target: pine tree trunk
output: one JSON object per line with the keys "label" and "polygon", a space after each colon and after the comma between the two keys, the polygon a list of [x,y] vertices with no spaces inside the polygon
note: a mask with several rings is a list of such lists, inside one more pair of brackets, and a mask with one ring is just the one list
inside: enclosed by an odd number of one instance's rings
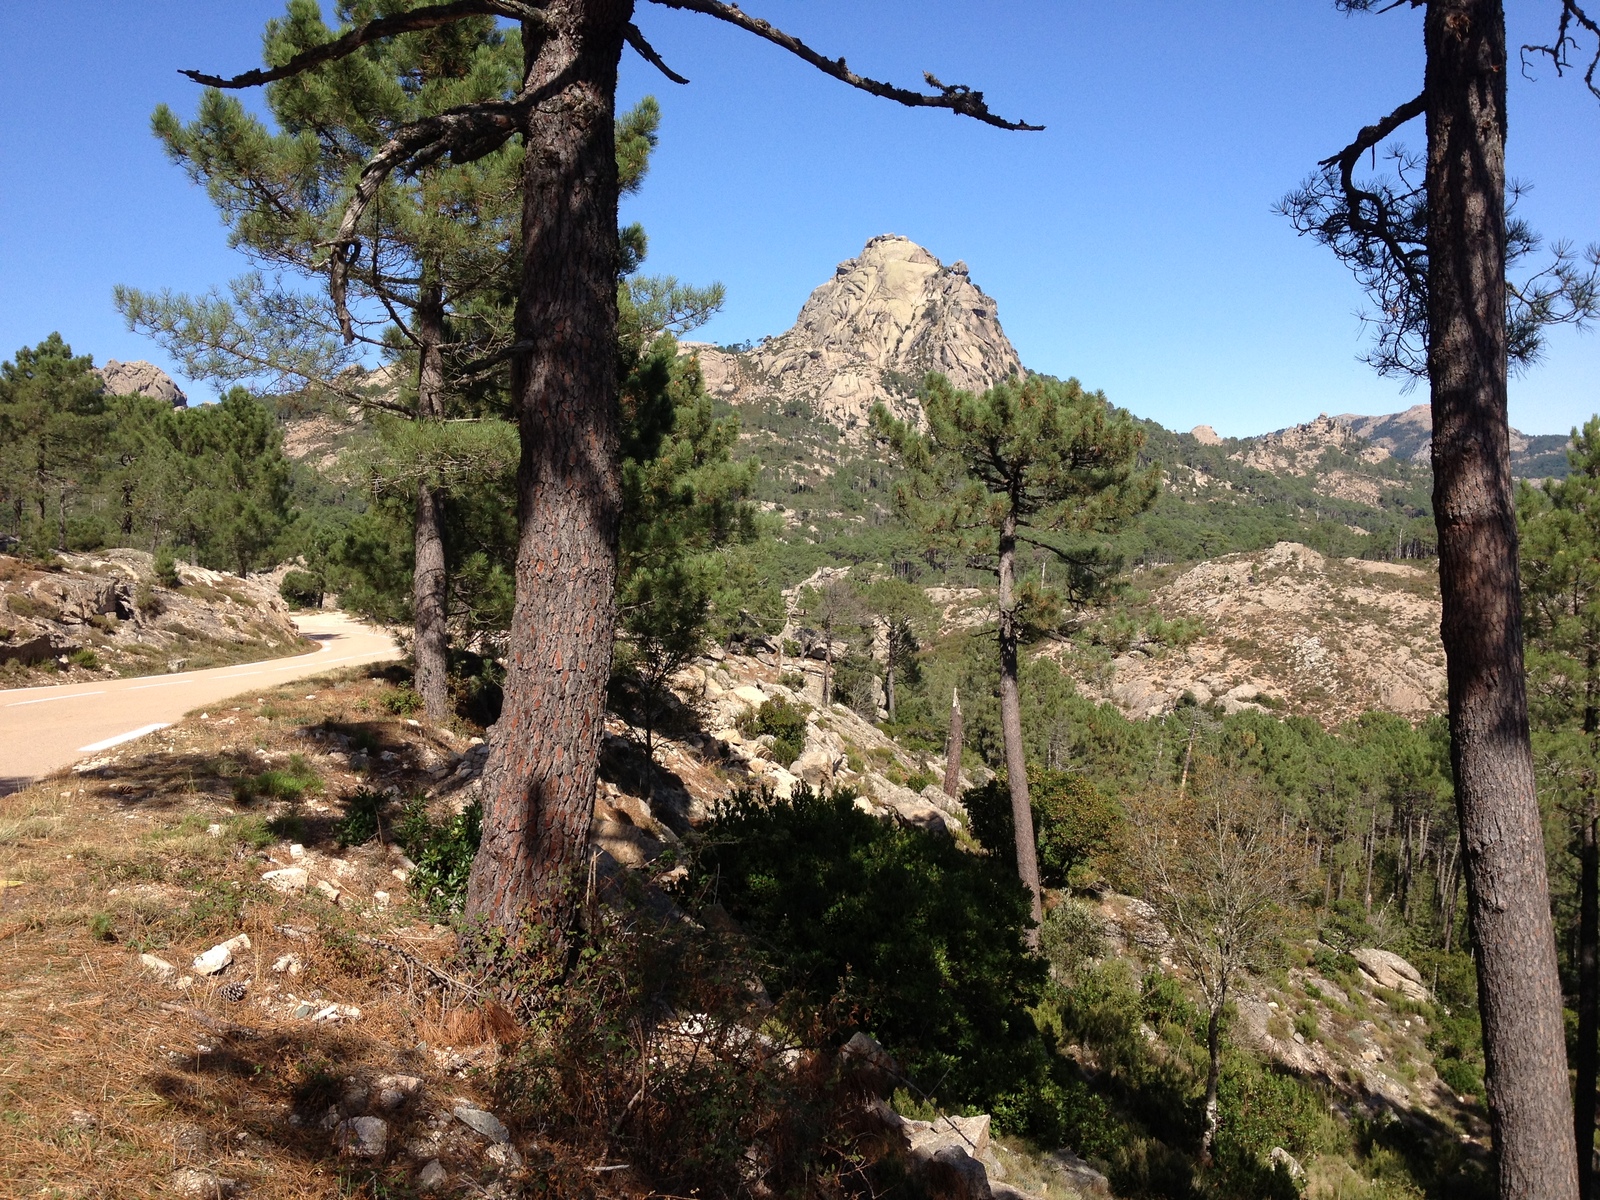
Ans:
{"label": "pine tree trunk", "polygon": [[892,643],[889,652],[886,656],[885,671],[885,689],[886,709],[888,722],[892,725],[895,720],[896,703],[895,698],[894,659]]}
{"label": "pine tree trunk", "polygon": [[1590,1200],[1594,1197],[1594,1175],[1593,1164],[1597,1077],[1600,1073],[1600,982],[1600,846],[1597,842],[1597,825],[1600,821],[1600,799],[1591,780],[1580,838],[1581,869],[1578,944],[1578,1015],[1574,1127],[1576,1135],[1580,1198]]}
{"label": "pine tree trunk", "polygon": [[1030,893],[1033,924],[1028,931],[1027,941],[1030,948],[1037,948],[1039,925],[1042,921],[1042,897],[1021,726],[1018,678],[1018,631],[1015,609],[1015,517],[1009,513],[1003,521],[999,547],[999,621],[1001,721],[1006,765],[1013,812],[1016,854],[1019,876]]}
{"label": "pine tree trunk", "polygon": [[523,24],[533,86],[560,81],[560,89],[530,112],[525,128],[522,275],[514,321],[517,341],[535,348],[513,361],[512,381],[520,432],[516,589],[502,717],[494,728],[484,788],[483,836],[468,886],[466,916],[505,929],[528,917],[566,929],[578,909],[573,885],[584,862],[593,815],[597,767],[615,626],[615,574],[621,503],[616,351],[618,186],[613,125],[618,64],[632,0],[553,0],[543,7],[544,25]]}
{"label": "pine tree trunk", "polygon": [[1581,1200],[1594,1200],[1594,1133],[1596,1117],[1596,1090],[1600,1074],[1600,837],[1600,778],[1596,774],[1600,761],[1600,645],[1591,640],[1587,652],[1586,700],[1582,722],[1591,755],[1585,780],[1585,806],[1580,833],[1580,870],[1578,948],[1578,1022],[1575,1061],[1574,1125]]}
{"label": "pine tree trunk", "polygon": [[[443,527],[443,494],[429,479],[418,482],[415,509],[413,586],[415,689],[422,699],[429,721],[442,724],[449,716],[447,603],[448,593]],[[425,282],[416,310],[415,332],[419,346],[418,402],[417,420],[438,422],[444,415],[444,377],[442,355],[444,308],[442,290],[436,282]]]}
{"label": "pine tree trunk", "polygon": [[1536,800],[1523,668],[1517,532],[1510,473],[1506,400],[1504,143],[1506,70],[1504,14],[1499,0],[1429,0],[1425,17],[1429,258],[1429,369],[1433,423],[1434,505],[1438,532],[1452,755],[1477,965],[1492,1133],[1497,1156],[1500,1200],[1567,1200],[1577,1196],[1577,1172],[1555,943],[1549,906],[1543,834]]}
{"label": "pine tree trunk", "polygon": [[964,735],[962,714],[959,702],[959,692],[953,688],[949,738],[947,750],[947,766],[943,783],[943,790],[948,797],[959,801],[961,792],[960,777]]}

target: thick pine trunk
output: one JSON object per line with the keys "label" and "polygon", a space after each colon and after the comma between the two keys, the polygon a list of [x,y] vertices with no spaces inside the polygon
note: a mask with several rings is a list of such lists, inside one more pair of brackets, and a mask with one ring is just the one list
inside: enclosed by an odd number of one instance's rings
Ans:
{"label": "thick pine trunk", "polygon": [[[414,631],[415,689],[422,698],[427,719],[438,724],[449,716],[448,674],[447,581],[443,526],[443,494],[428,478],[418,482],[415,509],[413,605]],[[419,344],[418,421],[440,421],[444,414],[444,377],[442,357],[444,309],[442,292],[437,283],[425,283],[416,309],[415,332]]]}
{"label": "thick pine trunk", "polygon": [[961,792],[960,777],[964,735],[962,714],[959,701],[959,692],[953,688],[949,738],[947,750],[947,766],[943,783],[943,790],[948,797],[959,801]]}
{"label": "thick pine trunk", "polygon": [[1597,1076],[1600,1072],[1600,1045],[1596,1045],[1600,1034],[1600,845],[1597,841],[1597,825],[1600,821],[1600,800],[1591,781],[1580,838],[1581,863],[1578,962],[1578,1015],[1574,1127],[1576,1136],[1581,1200],[1591,1200],[1595,1196],[1593,1163]]}
{"label": "thick pine trunk", "polygon": [[531,918],[565,929],[576,911],[572,886],[585,858],[593,812],[597,764],[615,625],[615,573],[621,502],[616,362],[618,186],[613,127],[618,64],[632,0],[553,0],[543,8],[544,28],[524,24],[533,85],[558,81],[561,87],[530,114],[525,129],[522,280],[514,316],[517,340],[536,348],[513,362],[513,385],[521,443],[515,601],[502,717],[495,727],[485,784],[483,836],[469,883],[466,916],[504,929]]}
{"label": "thick pine trunk", "polygon": [[1536,800],[1523,670],[1517,534],[1510,470],[1506,404],[1504,147],[1506,68],[1504,17],[1500,0],[1429,0],[1426,16],[1429,242],[1429,367],[1433,423],[1434,503],[1438,532],[1452,755],[1477,965],[1491,1124],[1497,1156],[1500,1200],[1571,1200],[1578,1190],[1560,994],[1541,822]]}
{"label": "thick pine trunk", "polygon": [[1587,656],[1587,682],[1583,724],[1591,756],[1585,782],[1585,805],[1579,839],[1580,869],[1578,947],[1578,1022],[1575,1061],[1574,1125],[1581,1200],[1594,1200],[1594,1132],[1596,1116],[1596,1089],[1600,1079],[1600,781],[1595,772],[1600,753],[1600,648],[1591,642]]}
{"label": "thick pine trunk", "polygon": [[1030,947],[1037,948],[1039,924],[1043,921],[1042,897],[1022,735],[1018,678],[1018,630],[1015,609],[1015,517],[1008,514],[1003,522],[999,547],[999,623],[1001,720],[1005,759],[1014,820],[1016,854],[1019,876],[1030,892],[1032,923],[1026,939]]}

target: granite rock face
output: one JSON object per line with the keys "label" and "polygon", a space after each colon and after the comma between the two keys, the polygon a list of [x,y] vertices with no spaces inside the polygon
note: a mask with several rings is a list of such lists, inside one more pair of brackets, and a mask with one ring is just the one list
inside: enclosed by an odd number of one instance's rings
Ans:
{"label": "granite rock face", "polygon": [[867,437],[871,407],[881,401],[902,418],[922,420],[913,391],[926,371],[943,372],[957,388],[980,391],[1022,369],[1018,356],[999,324],[996,303],[973,282],[964,263],[943,264],[932,253],[906,238],[888,233],[871,239],[858,257],[839,264],[833,278],[814,290],[789,332],[765,340],[749,352],[734,353],[703,344],[685,343],[685,350],[698,352],[708,391],[735,404],[771,398],[806,401],[854,442]]}
{"label": "granite rock face", "polygon": [[111,359],[101,368],[94,369],[101,379],[106,393],[115,396],[140,395],[164,400],[178,408],[187,407],[187,396],[166,372],[153,364],[140,360],[125,362]]}

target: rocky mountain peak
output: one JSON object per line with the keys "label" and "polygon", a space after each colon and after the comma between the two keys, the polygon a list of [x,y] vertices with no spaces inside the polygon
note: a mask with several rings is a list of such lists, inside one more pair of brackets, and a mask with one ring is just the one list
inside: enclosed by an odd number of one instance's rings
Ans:
{"label": "rocky mountain peak", "polygon": [[709,391],[737,404],[769,398],[805,400],[853,440],[865,436],[871,407],[881,401],[902,417],[922,419],[912,392],[925,371],[942,371],[960,389],[981,390],[1022,369],[1018,356],[999,324],[996,303],[973,282],[964,261],[946,265],[927,250],[901,235],[887,234],[870,239],[859,256],[839,264],[832,278],[813,291],[791,329],[742,354],[693,343],[685,346],[699,354]]}
{"label": "rocky mountain peak", "polygon": [[177,407],[187,407],[187,397],[172,378],[161,368],[142,360],[123,362],[111,358],[103,368],[94,368],[94,373],[100,376],[105,393],[115,396],[139,395],[162,399]]}

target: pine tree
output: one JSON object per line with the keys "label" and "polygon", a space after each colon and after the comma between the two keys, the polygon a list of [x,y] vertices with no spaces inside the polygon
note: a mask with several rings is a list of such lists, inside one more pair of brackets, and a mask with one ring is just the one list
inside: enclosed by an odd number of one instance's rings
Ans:
{"label": "pine tree", "polygon": [[875,427],[911,473],[896,495],[896,508],[935,542],[944,542],[988,562],[998,579],[997,616],[1002,736],[1012,805],[1019,876],[1032,894],[1035,942],[1042,915],[1042,898],[1023,743],[1017,650],[1026,631],[1016,573],[1016,548],[1020,541],[1075,564],[1104,561],[1098,548],[1080,544],[1085,535],[1105,534],[1154,503],[1160,471],[1137,469],[1143,433],[1125,412],[1112,409],[1102,393],[1087,393],[1075,379],[1062,382],[1038,375],[1004,381],[977,397],[954,389],[943,376],[929,375],[922,391],[927,433],[893,419],[881,404],[873,412]]}
{"label": "pine tree", "polygon": [[[286,60],[230,78],[187,72],[196,82],[229,89],[270,85],[358,54],[371,43],[482,16],[504,16],[520,22],[524,61],[515,94],[431,113],[403,126],[363,167],[327,258],[331,298],[341,308],[362,220],[392,174],[451,159],[458,163],[483,158],[519,135],[523,142],[519,273],[511,343],[512,399],[521,438],[518,553],[505,708],[496,728],[486,780],[483,835],[468,891],[467,914],[504,931],[531,917],[565,928],[575,912],[572,883],[587,848],[616,618],[614,591],[621,517],[620,409],[614,351],[618,318],[616,94],[620,56],[626,45],[681,84],[633,23],[633,0],[457,0],[373,15],[364,9],[339,37],[308,46]],[[932,91],[918,92],[868,78],[723,0],[655,0],[666,8],[695,11],[768,41],[848,85],[912,107],[942,108],[1005,129],[1035,128],[994,115],[979,91],[927,77]]]}
{"label": "pine tree", "polygon": [[13,360],[0,363],[0,497],[9,509],[15,536],[37,548],[67,549],[69,505],[74,495],[96,473],[107,430],[105,398],[88,356],[76,356],[57,332],[36,346],[19,348]]}
{"label": "pine tree", "polygon": [[1597,1086],[1600,1082],[1600,418],[1591,418],[1574,436],[1569,453],[1570,475],[1535,488],[1524,483],[1518,495],[1530,697],[1540,744],[1547,755],[1569,765],[1574,787],[1548,789],[1570,794],[1566,821],[1574,834],[1579,871],[1576,960],[1578,1026],[1575,1047],[1575,1120],[1581,1183],[1593,1154]]}

